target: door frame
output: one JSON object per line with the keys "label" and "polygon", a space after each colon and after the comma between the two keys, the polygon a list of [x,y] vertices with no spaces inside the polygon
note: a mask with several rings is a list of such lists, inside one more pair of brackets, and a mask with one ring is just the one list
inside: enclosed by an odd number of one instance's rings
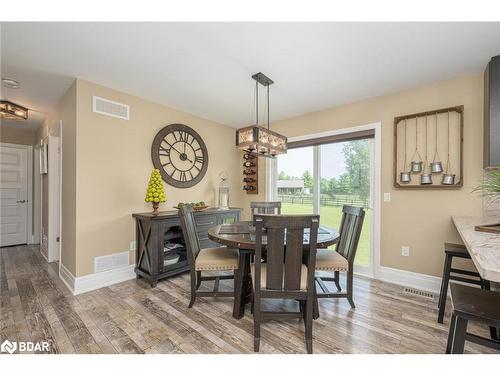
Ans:
{"label": "door frame", "polygon": [[33,161],[34,159],[33,168],[33,223],[33,243],[42,245],[42,198],[42,176],[40,172],[40,145],[39,143],[34,146],[33,151]]}
{"label": "door frame", "polygon": [[27,190],[26,194],[27,200],[27,226],[26,243],[31,244],[35,243],[33,233],[33,202],[32,204],[33,196],[33,146],[29,145],[16,144],[10,143],[0,142],[0,146],[2,146],[27,150]]}
{"label": "door frame", "polygon": [[[381,121],[374,123],[358,126],[333,130],[329,131],[288,138],[289,142],[299,141],[350,133],[366,130],[374,130],[375,134],[373,142],[372,166],[371,171],[372,175],[371,200],[372,204],[371,237],[371,268],[355,266],[355,273],[374,278],[378,278],[380,271],[381,214],[381,149],[382,145],[381,138]],[[266,200],[271,201],[277,200],[277,159],[266,159]],[[316,161],[316,168],[320,169],[320,156],[318,151],[313,154]],[[319,173],[313,173],[314,185],[319,187]]]}
{"label": "door frame", "polygon": [[[48,200],[47,245],[47,261],[52,262],[61,261],[61,248],[62,192],[62,121],[59,121],[57,125],[54,125],[53,130],[46,136],[44,141],[48,143],[49,148],[47,161],[48,173]],[[57,174],[52,173],[57,169]]]}

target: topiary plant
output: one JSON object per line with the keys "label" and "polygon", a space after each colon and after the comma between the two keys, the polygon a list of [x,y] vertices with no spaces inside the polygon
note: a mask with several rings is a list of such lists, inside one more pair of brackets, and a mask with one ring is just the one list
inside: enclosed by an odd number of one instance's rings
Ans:
{"label": "topiary plant", "polygon": [[152,202],[153,206],[153,214],[158,214],[159,203],[162,203],[166,201],[166,194],[164,188],[163,183],[159,169],[154,169],[151,174],[149,181],[145,198],[145,202]]}

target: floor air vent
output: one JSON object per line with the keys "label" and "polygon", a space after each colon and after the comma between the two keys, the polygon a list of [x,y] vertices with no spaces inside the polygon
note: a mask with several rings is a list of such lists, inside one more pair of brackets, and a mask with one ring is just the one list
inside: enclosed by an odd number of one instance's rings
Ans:
{"label": "floor air vent", "polygon": [[431,292],[424,291],[412,288],[406,287],[404,289],[404,293],[416,295],[432,299],[434,298],[434,294]]}
{"label": "floor air vent", "polygon": [[129,113],[130,109],[128,105],[120,103],[103,98],[97,96],[93,96],[93,112],[105,115],[122,119],[129,120]]}

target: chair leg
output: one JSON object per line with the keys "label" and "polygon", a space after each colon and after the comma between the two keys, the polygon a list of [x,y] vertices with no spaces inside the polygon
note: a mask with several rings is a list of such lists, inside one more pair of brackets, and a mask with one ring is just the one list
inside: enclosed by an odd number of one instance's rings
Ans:
{"label": "chair leg", "polygon": [[455,330],[456,317],[455,313],[452,313],[450,323],[449,332],[447,341],[446,352],[444,353],[449,354],[451,354],[451,350],[453,341],[453,337]]}
{"label": "chair leg", "polygon": [[309,297],[306,302],[305,321],[305,336],[307,352],[308,354],[312,354],[313,350],[312,345],[312,337],[313,315],[313,310],[314,298]]}
{"label": "chair leg", "polygon": [[438,318],[438,323],[443,323],[443,319],[446,305],[446,301],[450,274],[452,260],[452,256],[446,255],[443,273],[442,283],[441,288],[438,307],[439,305]]}
{"label": "chair leg", "polygon": [[[498,340],[498,335],[497,328],[492,326],[489,327],[490,332],[490,336],[492,340]],[[481,289],[487,290],[491,290],[490,280],[484,280],[486,279],[481,278]]]}
{"label": "chair leg", "polygon": [[254,314],[254,294],[252,290],[251,301],[251,314]]}
{"label": "chair leg", "polygon": [[498,341],[498,331],[496,327],[490,326],[489,328],[490,332],[490,336],[492,340],[494,340]]}
{"label": "chair leg", "polygon": [[335,280],[334,281],[337,288],[338,292],[342,292],[340,291],[342,290],[339,282],[339,271],[334,271],[334,276]]}
{"label": "chair leg", "polygon": [[261,321],[260,300],[260,296],[255,296],[254,299],[254,311],[253,315],[254,319],[254,352],[259,352],[260,342],[260,327]]}
{"label": "chair leg", "polygon": [[191,308],[195,302],[196,297],[197,283],[197,276],[196,278],[197,272],[193,271],[191,271],[191,298],[189,303],[188,308]]}
{"label": "chair leg", "polygon": [[196,285],[196,289],[198,289],[200,287],[201,283],[201,271],[196,271],[196,281],[197,279]]}
{"label": "chair leg", "polygon": [[455,328],[453,336],[453,341],[451,349],[451,354],[463,354],[464,350],[465,340],[468,322],[468,320],[460,317],[456,317]]}
{"label": "chair leg", "polygon": [[349,269],[347,272],[347,298],[351,307],[351,308],[355,308],[355,305],[353,301],[353,269],[352,265],[349,265]]}

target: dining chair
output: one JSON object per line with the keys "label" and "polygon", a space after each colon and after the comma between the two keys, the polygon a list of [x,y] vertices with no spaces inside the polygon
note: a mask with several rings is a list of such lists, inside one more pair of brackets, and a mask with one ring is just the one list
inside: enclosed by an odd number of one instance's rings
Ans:
{"label": "dining chair", "polygon": [[[439,298],[438,305],[438,323],[443,323],[444,316],[446,307],[447,295],[450,281],[452,280],[461,282],[466,284],[477,285],[481,287],[481,289],[490,290],[490,281],[483,279],[477,271],[472,271],[459,268],[453,266],[453,258],[472,259],[465,245],[445,242],[444,244],[445,256],[444,266]],[[498,337],[497,330],[493,325],[490,329],[491,338],[497,341]],[[463,277],[459,275],[464,275],[469,277]]]}
{"label": "dining chair", "polygon": [[281,202],[277,201],[275,202],[252,202],[250,203],[252,219],[252,223],[254,220],[254,215],[257,214],[274,214],[278,215],[281,214]]}
{"label": "dining chair", "polygon": [[[254,351],[259,351],[260,341],[260,327],[262,318],[277,319],[281,317],[298,317],[304,319],[305,327],[305,336],[307,352],[312,354],[312,336],[314,293],[314,273],[319,219],[319,215],[279,215],[255,214],[255,261],[251,266],[251,274],[253,289],[252,306],[254,321]],[[299,311],[295,312],[262,311],[261,305],[262,299],[286,299],[299,301]],[[305,229],[310,229],[310,240],[308,245],[304,246],[304,233]],[[266,247],[266,263],[262,263],[264,246]],[[263,236],[264,230],[267,236],[267,245],[263,245]],[[306,255],[306,264],[303,264],[303,255]]]}
{"label": "dining chair", "polygon": [[[234,271],[238,269],[238,259],[239,255],[238,250],[225,247],[209,248],[200,249],[199,239],[197,233],[195,220],[192,207],[188,205],[184,205],[179,209],[180,220],[187,252],[187,257],[190,267],[191,289],[191,299],[188,307],[191,308],[195,301],[196,297],[234,297],[234,291],[219,291],[219,284],[220,280],[234,279]],[[198,291],[202,281],[214,281],[213,291]],[[233,271],[230,275],[223,274],[215,276],[202,276],[203,271]]]}
{"label": "dining chair", "polygon": [[[335,250],[327,249],[321,249],[317,251],[316,267],[316,271],[321,271],[334,272],[334,277],[325,277],[317,274],[315,278],[322,292],[317,292],[317,298],[346,298],[353,309],[355,306],[353,299],[353,278],[354,262],[365,215],[364,208],[344,205],[342,211],[343,212],[339,231],[339,239]],[[339,280],[339,272],[347,272],[346,292],[342,294],[342,291]],[[331,292],[325,284],[325,281],[334,281],[338,292]]]}

